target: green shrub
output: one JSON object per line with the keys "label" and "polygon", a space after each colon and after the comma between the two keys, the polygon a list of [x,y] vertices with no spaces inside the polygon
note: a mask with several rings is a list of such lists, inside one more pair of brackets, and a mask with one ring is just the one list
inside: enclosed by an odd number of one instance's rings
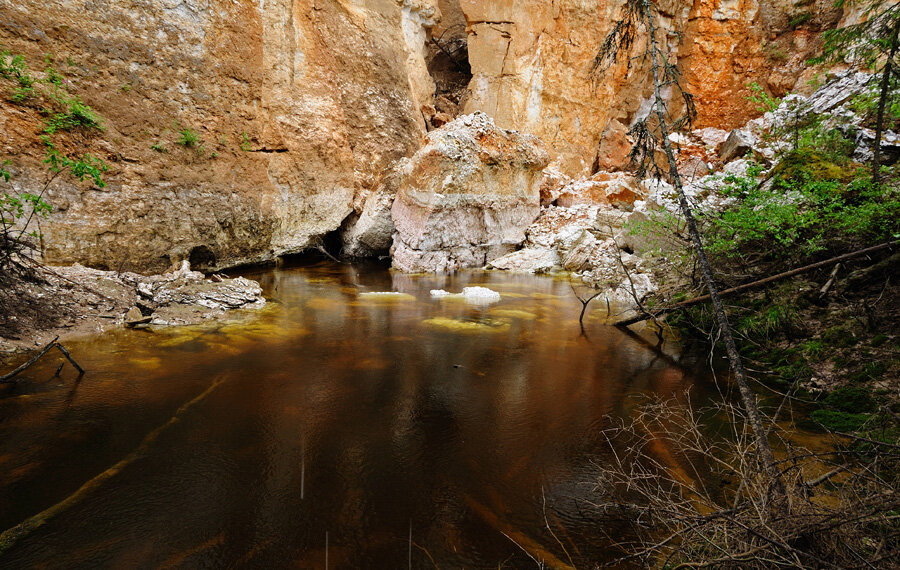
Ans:
{"label": "green shrub", "polygon": [[889,185],[873,186],[867,173],[849,165],[838,164],[820,152],[801,147],[786,154],[765,180],[749,175],[745,177],[727,176],[722,193],[733,200],[731,205],[719,213],[712,212],[702,218],[706,227],[708,251],[711,255],[737,260],[748,251],[764,252],[764,259],[804,258],[827,249],[841,249],[848,245],[860,245],[889,239],[900,231],[900,190]]}
{"label": "green shrub", "polygon": [[[867,126],[874,127],[876,122],[880,92],[880,86],[879,82],[874,82],[869,88],[852,98],[848,104],[849,108],[859,115],[864,121]],[[885,108],[884,127],[888,129],[896,129],[900,128],[900,90],[900,78],[896,74],[891,77],[891,83]]]}
{"label": "green shrub", "polygon": [[791,18],[788,23],[788,28],[795,29],[807,23],[813,19],[813,14],[809,12],[803,12]]}
{"label": "green shrub", "polygon": [[879,333],[872,338],[870,342],[871,346],[875,347],[879,347],[884,344],[887,340],[887,336],[885,334]]}
{"label": "green shrub", "polygon": [[198,133],[194,130],[188,127],[186,127],[179,130],[179,138],[176,143],[187,148],[194,148],[200,140]]}
{"label": "green shrub", "polygon": [[81,181],[89,177],[97,187],[102,188],[107,185],[101,176],[108,171],[108,167],[104,161],[89,154],[85,154],[81,157],[72,158],[62,154],[58,151],[46,135],[42,140],[48,148],[43,163],[48,165],[49,172],[56,173],[68,170],[71,175]]}
{"label": "green shrub", "polygon": [[45,59],[46,66],[45,71],[46,77],[45,82],[60,87],[63,85],[64,77],[54,66],[53,58],[51,54],[46,54]]}
{"label": "green shrub", "polygon": [[0,76],[15,81],[17,85],[13,90],[10,98],[13,102],[20,103],[36,95],[34,86],[35,80],[28,70],[26,62],[22,55],[11,56],[10,52],[4,50],[0,55]]}
{"label": "green shrub", "polygon": [[166,153],[168,152],[163,142],[160,141],[155,143],[151,144],[150,148],[155,151],[161,153]]}
{"label": "green shrub", "polygon": [[825,399],[826,404],[838,411],[848,413],[866,413],[875,411],[877,404],[875,400],[869,392],[863,388],[853,387],[840,388],[830,393]]}
{"label": "green shrub", "polygon": [[862,413],[850,413],[832,410],[822,409],[813,411],[810,415],[810,418],[830,431],[843,432],[851,432],[858,431],[872,417],[868,414]]}
{"label": "green shrub", "polygon": [[58,91],[53,97],[63,108],[62,112],[54,113],[45,121],[44,133],[53,134],[59,131],[69,131],[77,128],[96,129],[102,130],[102,120],[91,107],[83,103],[78,96],[68,96]]}
{"label": "green shrub", "polygon": [[756,110],[763,113],[776,110],[782,101],[778,98],[774,98],[767,94],[762,86],[755,82],[751,82],[747,86],[751,93],[745,98],[756,105]]}

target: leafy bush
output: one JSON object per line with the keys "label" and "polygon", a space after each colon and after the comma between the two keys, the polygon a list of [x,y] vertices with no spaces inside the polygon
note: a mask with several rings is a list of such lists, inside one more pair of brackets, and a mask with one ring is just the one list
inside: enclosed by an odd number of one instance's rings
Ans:
{"label": "leafy bush", "polygon": [[[27,239],[40,237],[36,231],[27,232],[30,222],[33,216],[47,217],[52,210],[52,206],[42,198],[52,182],[65,171],[82,181],[86,178],[90,178],[94,184],[100,187],[106,186],[102,176],[109,168],[102,160],[87,154],[79,158],[71,158],[59,153],[49,139],[44,136],[44,141],[47,146],[47,153],[44,161],[52,175],[39,193],[21,193],[16,195],[5,192],[0,196],[0,267],[2,275],[10,270],[23,267],[17,256],[27,255],[27,251],[35,245]],[[0,169],[0,180],[8,183],[12,175],[6,168],[8,161]]]}
{"label": "leafy bush", "polygon": [[194,148],[200,140],[198,133],[194,130],[188,127],[179,130],[179,138],[176,143],[187,148]]}
{"label": "leafy bush", "polygon": [[17,85],[12,92],[11,99],[14,102],[19,103],[23,102],[36,94],[34,87],[35,80],[28,71],[24,57],[20,55],[11,56],[10,52],[4,50],[0,55],[0,76],[15,81]]}
{"label": "leafy bush", "polygon": [[768,112],[777,109],[781,101],[779,98],[774,98],[767,94],[762,86],[755,82],[751,82],[747,86],[751,93],[746,99],[756,105],[756,110],[760,112]]}
{"label": "leafy bush", "polygon": [[67,131],[79,128],[93,128],[102,130],[102,121],[91,107],[83,103],[78,96],[68,96],[58,93],[54,99],[64,107],[62,112],[52,114],[45,122],[44,133],[53,134],[59,131]]}
{"label": "leafy bush", "polygon": [[843,432],[851,432],[858,431],[872,417],[868,414],[862,413],[850,413],[826,409],[814,410],[810,415],[810,418],[830,431]]}
{"label": "leafy bush", "polygon": [[80,181],[90,177],[97,187],[103,188],[107,185],[101,176],[108,171],[108,167],[104,161],[89,154],[85,154],[79,158],[72,158],[60,153],[48,139],[43,139],[48,149],[43,163],[47,165],[51,173],[58,174],[66,170]]}
{"label": "leafy bush", "polygon": [[[850,109],[859,115],[868,126],[874,128],[877,117],[878,104],[880,95],[880,85],[874,82],[868,89],[852,98],[848,105]],[[887,102],[885,108],[884,127],[888,129],[900,129],[900,91],[900,77],[893,75],[891,79]]]}
{"label": "leafy bush", "polygon": [[45,59],[46,66],[45,71],[46,77],[45,82],[49,83],[58,87],[62,86],[64,81],[64,77],[54,66],[53,58],[51,54],[46,54]]}
{"label": "leafy bush", "polygon": [[728,176],[722,193],[733,201],[731,205],[720,213],[706,215],[708,251],[712,254],[735,260],[749,251],[764,252],[764,258],[779,259],[794,257],[807,257],[820,251],[850,244],[862,244],[890,238],[900,231],[900,197],[896,187],[872,185],[866,173],[853,167],[835,164],[820,152],[802,148],[787,153],[767,178]]}
{"label": "leafy bush", "polygon": [[854,387],[840,388],[830,393],[825,399],[825,403],[829,406],[839,411],[849,413],[866,413],[875,411],[877,405],[875,400],[868,391],[862,388]]}

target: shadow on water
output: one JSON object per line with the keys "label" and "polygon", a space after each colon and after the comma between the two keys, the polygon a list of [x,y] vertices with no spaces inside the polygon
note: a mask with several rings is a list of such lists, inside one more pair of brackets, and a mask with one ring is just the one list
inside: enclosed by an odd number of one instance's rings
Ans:
{"label": "shadow on water", "polygon": [[[0,557],[0,567],[62,566],[67,567],[282,567],[333,568],[460,568],[535,567],[535,558],[552,565],[586,567],[616,556],[609,543],[626,537],[612,523],[597,520],[590,507],[600,431],[613,417],[627,415],[637,394],[683,394],[699,373],[679,363],[677,349],[662,351],[602,323],[606,307],[588,312],[583,336],[578,323],[581,304],[573,297],[567,280],[476,271],[445,276],[397,274],[376,265],[348,265],[306,261],[298,266],[253,271],[271,301],[266,308],[197,327],[143,331],[123,330],[68,344],[89,371],[76,386],[72,377],[52,378],[57,364],[52,358],[29,370],[21,385],[0,395],[0,527],[7,529],[71,496],[85,483],[140,448],[140,455]],[[431,288],[456,292],[469,285],[483,285],[501,293],[501,302],[484,306],[431,298]],[[179,408],[208,389],[217,378],[225,380],[201,402],[179,413]],[[177,415],[178,420],[145,445],[145,438]],[[692,391],[704,394],[702,381]]]}

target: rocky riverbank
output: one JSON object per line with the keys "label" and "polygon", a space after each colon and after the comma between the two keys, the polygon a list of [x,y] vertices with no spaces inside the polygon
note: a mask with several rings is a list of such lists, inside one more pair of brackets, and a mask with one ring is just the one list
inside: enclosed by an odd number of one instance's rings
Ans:
{"label": "rocky riverbank", "polygon": [[0,314],[0,353],[11,353],[31,349],[45,344],[57,336],[63,339],[98,334],[115,327],[145,327],[187,325],[222,316],[226,311],[243,308],[250,309],[262,307],[266,303],[258,282],[243,278],[227,278],[215,275],[208,278],[184,262],[180,268],[161,275],[146,276],[133,273],[96,270],[77,265],[65,267],[41,267],[36,269],[32,279],[8,284],[0,298],[3,309]]}

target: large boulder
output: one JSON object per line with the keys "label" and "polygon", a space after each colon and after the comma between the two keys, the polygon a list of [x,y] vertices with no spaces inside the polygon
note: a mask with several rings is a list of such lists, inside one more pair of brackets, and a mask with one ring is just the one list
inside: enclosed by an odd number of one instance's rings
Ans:
{"label": "large boulder", "polygon": [[743,129],[735,129],[729,135],[720,148],[719,153],[721,160],[726,163],[733,160],[742,158],[746,153],[752,149],[755,141],[752,134]]}
{"label": "large boulder", "polygon": [[400,169],[395,169],[387,174],[375,192],[364,195],[354,209],[354,213],[346,219],[340,233],[343,244],[342,254],[352,257],[371,257],[387,255],[391,246],[394,227],[391,211],[400,178]]}
{"label": "large boulder", "polygon": [[467,267],[480,267],[512,250],[525,239],[524,231],[540,213],[541,172],[549,162],[547,153],[536,137],[498,128],[487,115],[477,113],[461,117],[428,134],[425,146],[400,167],[399,189],[392,208],[392,217],[396,229],[391,253],[394,267],[403,271],[449,271]]}

